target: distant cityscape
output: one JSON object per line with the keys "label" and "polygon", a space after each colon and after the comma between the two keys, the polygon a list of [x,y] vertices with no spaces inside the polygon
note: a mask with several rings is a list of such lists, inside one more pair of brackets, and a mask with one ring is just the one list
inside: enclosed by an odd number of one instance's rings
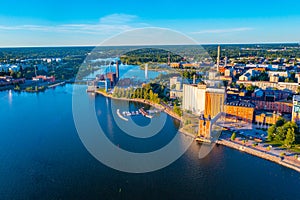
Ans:
{"label": "distant cityscape", "polygon": [[[275,58],[250,56],[232,59],[226,56],[221,57],[221,46],[216,46],[217,52],[216,64],[207,61],[201,62],[189,62],[185,61],[171,62],[171,54],[166,54],[165,63],[151,65],[151,70],[157,70],[157,65],[162,70],[167,70],[166,66],[172,69],[164,80],[160,80],[161,85],[169,85],[164,89],[159,91],[155,87],[157,80],[145,82],[141,85],[127,80],[127,84],[119,76],[120,61],[115,62],[115,72],[107,72],[97,75],[96,79],[88,82],[88,92],[94,92],[102,94],[108,97],[121,98],[136,100],[153,105],[165,111],[183,122],[184,126],[181,131],[195,136],[197,142],[211,143],[215,142],[245,151],[252,154],[277,162],[277,158],[291,167],[296,165],[299,171],[300,162],[298,158],[300,139],[299,128],[300,118],[300,85],[300,59],[296,57],[286,58],[279,57]],[[278,52],[287,51],[287,47],[280,50],[270,49],[266,52]],[[143,67],[146,79],[149,69],[148,63]],[[139,54],[135,54],[126,59],[137,59]],[[158,100],[153,101],[153,94],[157,94]],[[127,114],[120,117],[126,120]],[[244,63],[238,62],[242,59]],[[176,76],[173,71],[178,72]],[[119,80],[123,84],[118,84]]]}
{"label": "distant cityscape", "polygon": [[[300,170],[300,159],[298,155],[300,151],[300,136],[299,132],[300,120],[300,50],[298,44],[274,44],[270,45],[218,45],[204,46],[204,51],[196,46],[164,46],[165,50],[145,47],[132,51],[133,47],[113,47],[90,52],[91,48],[56,48],[48,49],[49,53],[43,53],[47,57],[31,56],[32,49],[23,49],[22,58],[18,58],[14,53],[8,51],[5,58],[1,57],[0,72],[0,90],[10,90],[30,92],[40,92],[52,87],[68,83],[81,84],[87,84],[87,91],[101,94],[107,97],[131,100],[149,104],[179,120],[184,124],[180,131],[192,136],[199,142],[212,143],[217,142],[234,148],[243,149],[249,147],[248,152],[261,151],[264,158],[273,155],[272,160],[279,158],[290,165],[296,165]],[[120,71],[125,69],[129,66],[139,66],[144,72],[143,77],[122,77]],[[142,114],[151,118],[151,111],[140,110],[132,114]],[[149,78],[150,70],[161,74],[155,78]],[[132,113],[124,112],[118,114],[124,120]],[[92,73],[96,73],[93,78],[86,78]],[[61,57],[57,57],[57,51],[62,51]],[[127,53],[119,54],[127,48]],[[22,49],[15,49],[14,51],[22,51]],[[97,57],[101,51],[101,58]],[[179,55],[182,51],[184,56]]]}

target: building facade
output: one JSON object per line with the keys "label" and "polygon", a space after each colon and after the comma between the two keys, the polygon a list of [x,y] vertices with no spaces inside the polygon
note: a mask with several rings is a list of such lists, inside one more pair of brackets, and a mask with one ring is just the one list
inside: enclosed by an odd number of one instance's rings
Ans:
{"label": "building facade", "polygon": [[249,101],[238,100],[236,101],[230,101],[226,102],[224,108],[226,115],[226,121],[231,121],[235,122],[242,121],[249,123],[252,123],[254,118],[255,105]]}
{"label": "building facade", "polygon": [[212,118],[218,114],[219,113],[224,111],[224,104],[226,97],[226,95],[225,88],[209,88],[205,85],[204,84],[192,85],[188,85],[184,84],[183,87],[183,100],[182,109],[187,111],[191,111],[192,113],[197,115],[204,114],[206,118],[208,115]]}
{"label": "building facade", "polygon": [[221,88],[208,88],[206,89],[205,98],[205,113],[204,111],[205,116],[209,116],[212,118],[213,118],[218,114],[221,112],[224,112],[224,103],[226,98],[226,94],[225,89]]}
{"label": "building facade", "polygon": [[293,97],[293,101],[292,116],[292,122],[293,120],[296,124],[297,122],[297,125],[300,125],[300,95],[294,95]]}
{"label": "building facade", "polygon": [[202,113],[204,113],[205,107],[205,101],[206,85],[192,85],[184,84],[183,87],[183,98],[182,109],[187,111],[191,111],[193,113],[197,115],[199,115]]}
{"label": "building facade", "polygon": [[256,114],[255,115],[255,123],[259,125],[272,125],[276,123],[281,116],[281,115],[275,112],[271,113],[272,112],[260,112]]}
{"label": "building facade", "polygon": [[265,90],[266,89],[275,88],[279,90],[283,90],[292,92],[296,93],[299,86],[299,84],[298,83],[280,82],[276,83],[278,82],[261,81],[243,81],[239,80],[238,82],[237,80],[237,84],[242,84],[246,86],[251,85],[256,86],[260,88]]}

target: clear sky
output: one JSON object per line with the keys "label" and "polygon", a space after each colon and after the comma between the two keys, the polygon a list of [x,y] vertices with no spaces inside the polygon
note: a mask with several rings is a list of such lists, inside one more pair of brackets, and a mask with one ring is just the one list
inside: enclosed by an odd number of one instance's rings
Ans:
{"label": "clear sky", "polygon": [[300,42],[300,2],[296,0],[276,0],[270,1],[262,0],[242,1],[206,0],[186,0],[182,1],[170,0],[152,0],[148,1],[142,0],[86,0],[82,1],[46,0],[28,0],[24,1],[16,0],[1,0],[0,23],[0,46],[50,46],[73,45],[96,45],[105,39],[121,32],[135,28],[152,27],[170,28],[183,33],[193,38],[200,43],[257,43],[280,42]]}

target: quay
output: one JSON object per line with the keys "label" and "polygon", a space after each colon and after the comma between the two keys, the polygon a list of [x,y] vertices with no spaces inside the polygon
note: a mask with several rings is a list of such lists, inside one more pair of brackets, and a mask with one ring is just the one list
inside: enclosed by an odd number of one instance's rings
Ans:
{"label": "quay", "polygon": [[64,81],[50,85],[48,85],[48,88],[52,88],[60,85],[63,85],[67,82]]}
{"label": "quay", "polygon": [[243,146],[234,142],[219,138],[216,142],[216,144],[222,145],[225,146],[250,154],[254,156],[259,157],[263,159],[271,161],[283,166],[287,167],[296,171],[300,172],[300,169],[299,165],[297,165],[276,155],[262,151],[258,149],[252,148],[247,146]]}

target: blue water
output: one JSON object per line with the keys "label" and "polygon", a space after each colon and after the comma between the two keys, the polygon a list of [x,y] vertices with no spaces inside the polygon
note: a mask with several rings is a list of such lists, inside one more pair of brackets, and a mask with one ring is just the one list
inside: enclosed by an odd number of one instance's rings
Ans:
{"label": "blue water", "polygon": [[[120,73],[121,79],[125,78],[129,78],[142,81],[146,80],[145,75],[145,71],[140,69],[140,66],[136,65],[120,65],[119,70],[120,68]],[[115,66],[110,66],[112,67],[106,66],[101,66],[101,68],[95,72],[86,77],[87,78],[95,78],[97,74],[103,74],[106,72],[111,72],[109,71],[115,72]],[[161,72],[149,70],[147,79],[152,79],[156,78],[160,73],[165,74],[165,72]]]}
{"label": "blue water", "polygon": [[[203,159],[198,159],[199,144],[193,144],[183,156],[166,168],[157,171],[144,174],[133,174],[116,171],[100,163],[87,151],[80,140],[74,125],[72,113],[72,84],[38,93],[18,93],[6,91],[0,93],[0,199],[300,199],[300,173],[265,160],[222,146],[216,146],[210,154]],[[96,110],[101,110],[99,121],[105,130],[108,137],[117,145],[125,149],[138,152],[152,151],[160,148],[172,139],[178,127],[178,122],[169,117],[164,128],[156,137],[143,141],[131,138],[114,126],[108,127],[105,122],[109,120],[114,125],[109,107],[111,100],[97,95],[96,100]],[[136,117],[135,121],[141,125],[147,125],[148,121],[141,117]],[[136,104],[131,104],[132,110],[142,105]],[[81,95],[89,95],[85,93]]]}

